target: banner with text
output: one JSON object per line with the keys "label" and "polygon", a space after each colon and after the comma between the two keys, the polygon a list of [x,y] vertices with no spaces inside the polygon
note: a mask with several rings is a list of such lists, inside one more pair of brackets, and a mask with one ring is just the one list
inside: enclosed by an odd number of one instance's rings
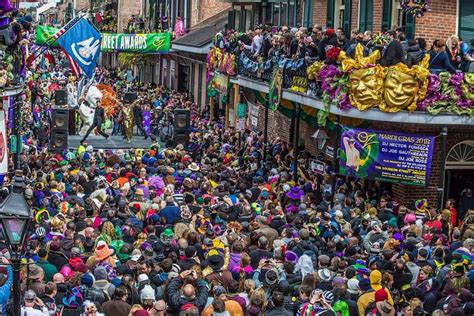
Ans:
{"label": "banner with text", "polygon": [[[102,37],[101,48],[101,52],[124,52],[133,53],[156,54],[165,54],[169,53],[170,47],[170,32],[164,32],[162,33],[138,34],[121,34],[101,33]],[[39,25],[37,28],[35,40],[35,44],[39,46],[48,46],[48,44],[52,47],[59,47],[58,43],[52,39],[58,28]]]}
{"label": "banner with text", "polygon": [[169,53],[170,47],[170,32],[164,32],[162,33],[140,34],[110,34],[106,33],[102,34],[101,52],[125,52],[134,53],[157,54],[165,54]]}
{"label": "banner with text", "polygon": [[413,135],[407,134],[359,129],[345,128],[340,139],[340,164],[339,171],[341,174],[361,178],[366,178],[390,182],[421,186],[426,186],[429,182],[434,142],[434,137],[430,136]]}

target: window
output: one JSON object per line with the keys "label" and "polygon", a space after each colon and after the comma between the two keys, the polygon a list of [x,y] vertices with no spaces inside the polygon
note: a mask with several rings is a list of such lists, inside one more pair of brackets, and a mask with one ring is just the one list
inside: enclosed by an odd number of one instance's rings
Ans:
{"label": "window", "polygon": [[334,29],[341,28],[343,27],[344,19],[345,4],[345,0],[335,0],[335,10]]}
{"label": "window", "polygon": [[173,60],[171,60],[170,63],[170,69],[169,84],[169,88],[174,89],[175,89],[174,85],[174,81],[176,69],[176,62]]}
{"label": "window", "polygon": [[346,34],[350,34],[351,22],[351,6],[352,0],[327,0],[327,26],[335,29],[342,28]]}
{"label": "window", "polygon": [[268,2],[264,8],[265,22],[270,22],[274,25],[281,26],[287,26],[291,27],[296,25],[295,18],[297,18],[297,7],[295,4],[295,0],[275,0],[272,2]]}
{"label": "window", "polygon": [[373,0],[360,0],[359,11],[359,27],[358,27],[361,32],[368,31],[372,31],[373,27]]}
{"label": "window", "polygon": [[167,86],[165,78],[167,78],[168,74],[167,72],[168,66],[168,60],[164,58],[162,59],[163,63],[162,73],[161,80],[161,84],[169,88],[169,86]]}
{"label": "window", "polygon": [[413,39],[415,32],[415,20],[413,15],[405,13],[401,8],[399,0],[383,0],[382,15],[382,32],[393,28],[394,26],[403,28],[407,39]]}
{"label": "window", "polygon": [[474,39],[474,2],[471,0],[459,0],[459,35],[464,42],[470,43],[470,41]]}

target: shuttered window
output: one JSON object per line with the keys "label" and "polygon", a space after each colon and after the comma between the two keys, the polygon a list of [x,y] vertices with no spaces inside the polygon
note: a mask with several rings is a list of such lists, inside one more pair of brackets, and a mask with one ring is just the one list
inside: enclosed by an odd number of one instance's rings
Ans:
{"label": "shuttered window", "polygon": [[382,23],[381,27],[382,31],[385,31],[391,28],[392,12],[392,4],[393,0],[383,0],[382,13]]}
{"label": "shuttered window", "polygon": [[351,36],[350,35],[351,27],[351,14],[352,0],[345,0],[344,5],[344,20],[342,24],[342,26],[347,37]]}
{"label": "shuttered window", "polygon": [[474,39],[474,1],[470,0],[459,0],[459,34],[463,41],[470,43],[471,40]]}
{"label": "shuttered window", "polygon": [[373,27],[373,0],[360,0],[360,8],[359,29],[361,32],[368,31],[372,31]]}

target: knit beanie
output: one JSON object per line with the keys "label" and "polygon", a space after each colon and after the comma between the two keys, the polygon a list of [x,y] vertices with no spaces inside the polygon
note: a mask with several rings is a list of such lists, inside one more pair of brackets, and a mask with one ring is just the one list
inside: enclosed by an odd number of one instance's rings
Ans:
{"label": "knit beanie", "polygon": [[388,295],[385,289],[382,288],[382,289],[377,290],[375,293],[375,302],[380,302],[384,301],[388,299]]}

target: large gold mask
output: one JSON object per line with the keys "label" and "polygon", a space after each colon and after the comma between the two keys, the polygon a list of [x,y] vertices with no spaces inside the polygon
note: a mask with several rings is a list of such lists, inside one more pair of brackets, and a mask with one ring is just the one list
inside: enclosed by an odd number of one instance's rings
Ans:
{"label": "large gold mask", "polygon": [[462,95],[463,99],[471,101],[474,101],[474,73],[464,73],[464,79],[461,87],[462,89]]}
{"label": "large gold mask", "polygon": [[380,105],[380,109],[385,112],[389,112],[393,113],[407,108],[411,112],[416,110],[418,100],[421,100],[425,97],[427,89],[427,77],[429,73],[427,68],[429,57],[427,54],[421,63],[410,68],[404,64],[400,63],[394,66],[389,67],[384,81],[383,90],[383,101]]}
{"label": "large gold mask", "polygon": [[346,56],[343,51],[340,56],[343,72],[352,71],[349,76],[348,89],[349,99],[352,105],[361,111],[378,106],[381,102],[381,98],[384,74],[383,69],[380,65],[370,66],[374,65],[380,56],[380,52],[378,50],[366,57],[363,56],[363,49],[362,45],[358,44],[355,49],[355,58],[353,59]]}

